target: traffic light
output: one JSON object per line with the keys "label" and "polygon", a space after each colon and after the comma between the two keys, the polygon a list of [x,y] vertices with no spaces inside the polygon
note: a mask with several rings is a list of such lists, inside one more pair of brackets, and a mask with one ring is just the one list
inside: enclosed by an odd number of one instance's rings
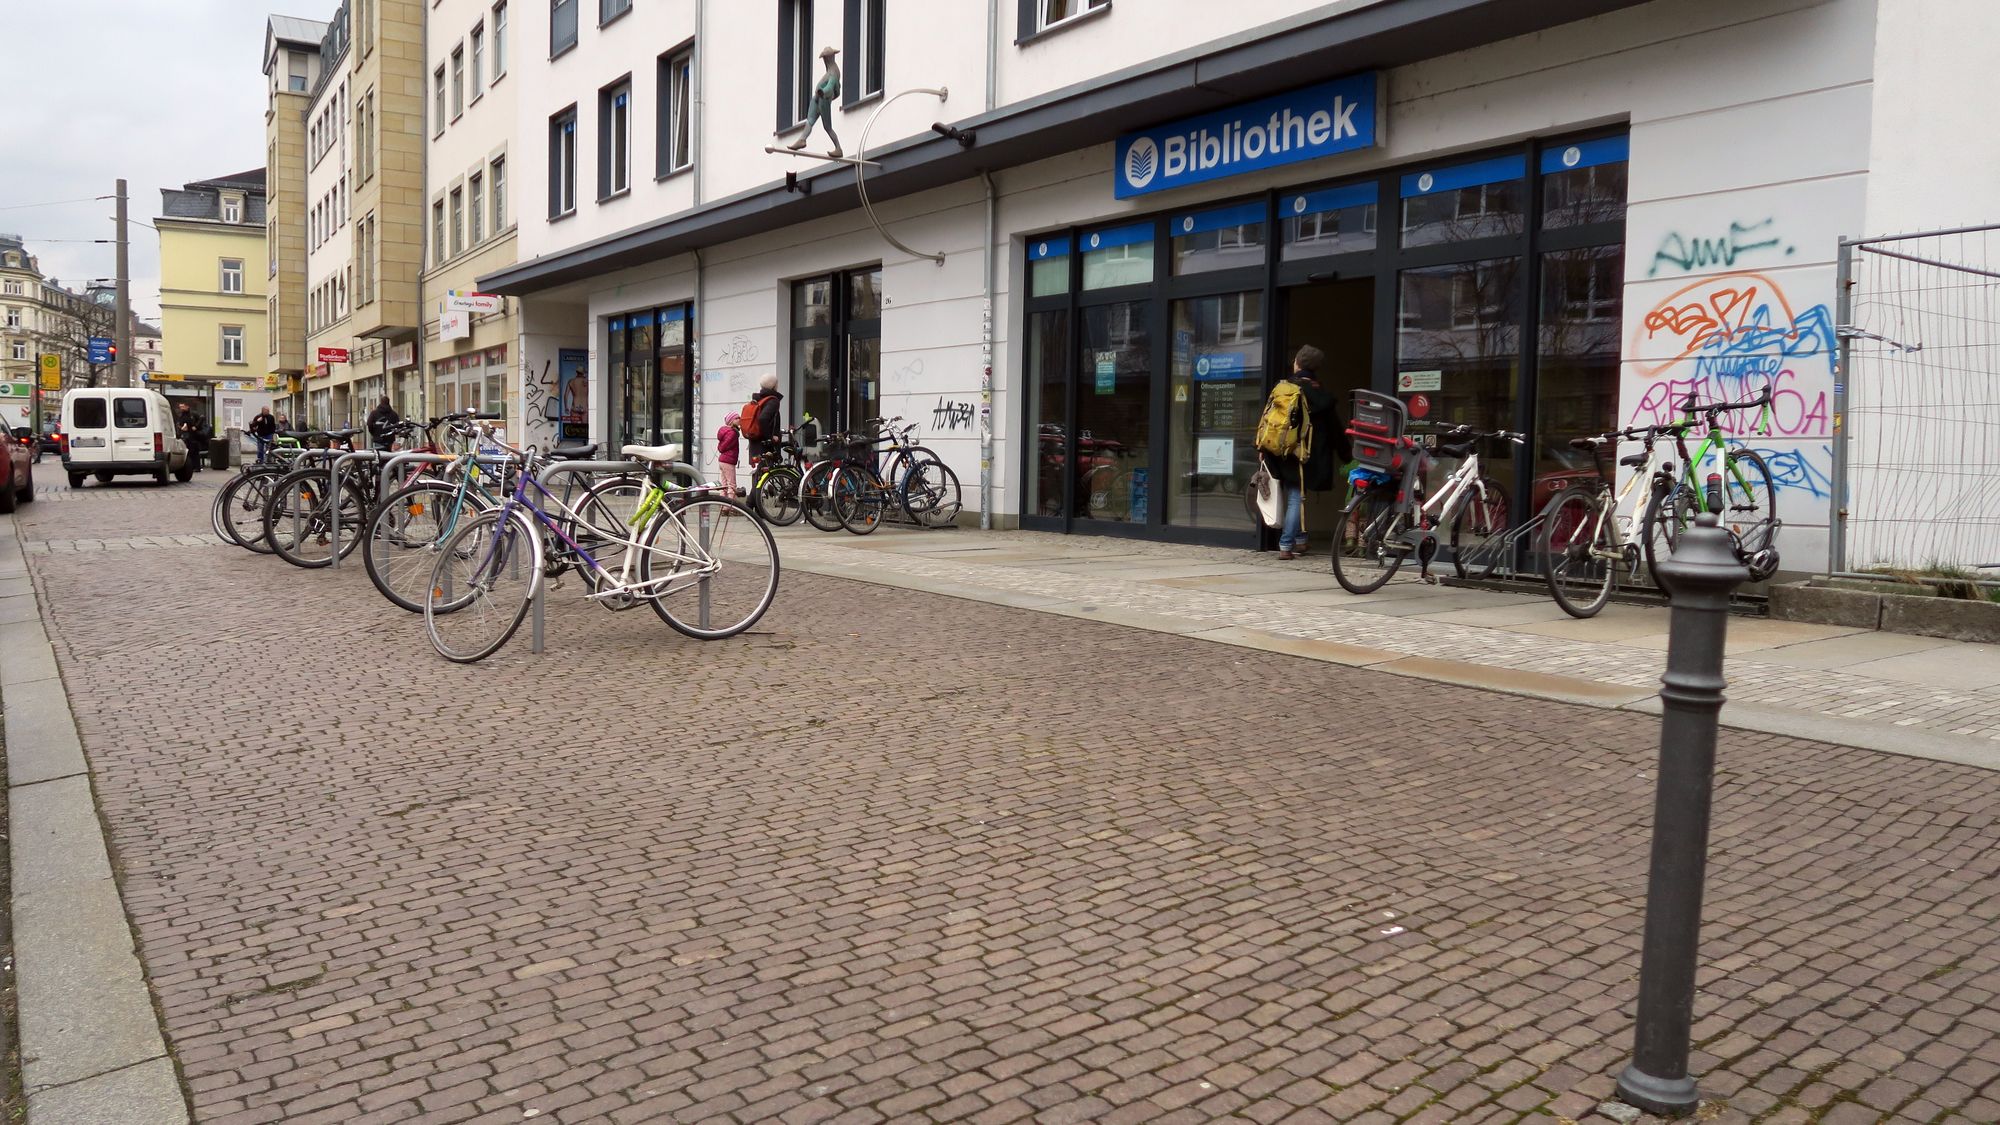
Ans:
{"label": "traffic light", "polygon": [[117,361],[118,353],[117,345],[113,344],[108,350],[109,360],[110,364],[115,365]]}

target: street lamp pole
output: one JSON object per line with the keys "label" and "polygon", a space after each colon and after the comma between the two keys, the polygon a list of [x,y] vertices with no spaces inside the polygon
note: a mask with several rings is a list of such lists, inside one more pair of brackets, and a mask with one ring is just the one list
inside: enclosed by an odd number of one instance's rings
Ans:
{"label": "street lamp pole", "polygon": [[1617,1093],[1624,1102],[1652,1112],[1677,1116],[1695,1110],[1700,1099],[1688,1065],[1719,714],[1724,698],[1723,658],[1730,593],[1749,576],[1715,513],[1704,513],[1682,533],[1670,559],[1655,569],[1672,599],[1668,654],[1661,695],[1663,709],[1654,824],[1633,1062],[1618,1076]]}
{"label": "street lamp pole", "polygon": [[113,335],[117,349],[112,375],[113,386],[132,387],[129,274],[129,247],[127,209],[127,182],[122,178],[116,181],[115,211],[116,233],[115,323]]}

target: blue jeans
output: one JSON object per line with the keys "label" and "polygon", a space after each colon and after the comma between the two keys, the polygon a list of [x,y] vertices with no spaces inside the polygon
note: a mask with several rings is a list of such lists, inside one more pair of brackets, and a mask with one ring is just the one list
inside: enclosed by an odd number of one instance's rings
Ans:
{"label": "blue jeans", "polygon": [[1284,504],[1284,516],[1278,544],[1281,551],[1303,550],[1307,544],[1307,536],[1301,526],[1303,493],[1299,485],[1280,483]]}
{"label": "blue jeans", "polygon": [[256,444],[257,452],[256,461],[260,464],[265,463],[274,443],[273,439],[256,435],[252,435]]}

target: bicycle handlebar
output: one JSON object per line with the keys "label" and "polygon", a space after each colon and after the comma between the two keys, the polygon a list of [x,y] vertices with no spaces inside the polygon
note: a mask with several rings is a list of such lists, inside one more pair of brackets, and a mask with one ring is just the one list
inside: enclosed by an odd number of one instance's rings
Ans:
{"label": "bicycle handlebar", "polygon": [[1516,432],[1501,430],[1488,431],[1478,430],[1468,425],[1457,425],[1440,433],[1440,437],[1470,437],[1479,439],[1506,440],[1518,445],[1525,443],[1526,435]]}

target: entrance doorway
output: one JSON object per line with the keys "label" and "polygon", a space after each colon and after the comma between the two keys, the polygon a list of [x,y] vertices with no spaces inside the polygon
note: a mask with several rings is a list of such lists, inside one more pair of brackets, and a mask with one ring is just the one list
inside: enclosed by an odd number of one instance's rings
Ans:
{"label": "entrance doorway", "polygon": [[[1311,282],[1282,290],[1283,347],[1274,361],[1279,378],[1290,373],[1292,360],[1301,346],[1312,345],[1327,355],[1319,376],[1322,387],[1334,395],[1339,426],[1345,427],[1352,409],[1353,391],[1374,386],[1375,280],[1373,276]],[[1346,498],[1346,469],[1338,455],[1333,489],[1323,492],[1307,492],[1305,497],[1304,524],[1315,549],[1329,544]],[[1343,435],[1320,435],[1320,440],[1333,440],[1345,446]]]}

